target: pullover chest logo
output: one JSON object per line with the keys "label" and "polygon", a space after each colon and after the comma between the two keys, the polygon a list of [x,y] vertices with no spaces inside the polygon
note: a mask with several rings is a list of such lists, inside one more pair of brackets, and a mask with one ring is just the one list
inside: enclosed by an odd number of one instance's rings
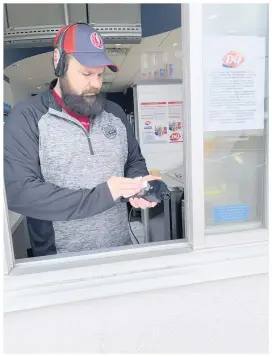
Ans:
{"label": "pullover chest logo", "polygon": [[105,137],[109,138],[107,139],[112,139],[116,137],[117,133],[116,127],[112,126],[114,125],[106,124],[108,125],[103,125],[101,128],[102,131]]}

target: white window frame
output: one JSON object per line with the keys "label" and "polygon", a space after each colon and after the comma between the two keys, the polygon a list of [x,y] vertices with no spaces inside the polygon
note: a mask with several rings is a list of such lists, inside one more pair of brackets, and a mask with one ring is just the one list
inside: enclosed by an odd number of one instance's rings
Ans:
{"label": "white window frame", "polygon": [[254,274],[265,274],[268,270],[267,258],[268,250],[268,228],[209,236],[204,234],[204,182],[202,80],[202,4],[183,4],[182,9],[182,39],[184,59],[184,104],[185,129],[188,138],[185,143],[186,161],[185,201],[186,213],[186,242],[175,241],[146,244],[96,252],[26,259],[15,262],[5,194],[4,199],[4,266],[5,280],[4,299],[6,312],[64,303],[125,293],[170,287],[200,282]]}
{"label": "white window frame", "polygon": [[4,258],[4,274],[7,275],[15,265],[15,260],[13,246],[11,228],[10,230],[10,225],[8,213],[7,203],[5,189],[4,187],[4,195],[3,193],[4,199],[3,219],[3,223],[4,245],[4,252],[3,250]]}

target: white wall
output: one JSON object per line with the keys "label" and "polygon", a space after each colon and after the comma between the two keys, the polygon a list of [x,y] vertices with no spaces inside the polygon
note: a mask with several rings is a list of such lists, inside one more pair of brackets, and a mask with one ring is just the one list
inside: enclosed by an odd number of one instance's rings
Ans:
{"label": "white wall", "polygon": [[164,290],[127,295],[39,309],[5,314],[4,321],[4,353],[147,353],[263,353],[268,351],[268,275],[258,275],[249,277],[199,284]]}
{"label": "white wall", "polygon": [[17,102],[22,100],[27,96],[29,95],[28,91],[24,86],[17,83],[12,82],[8,83],[5,80],[4,82],[4,101],[9,104],[13,107]]}
{"label": "white wall", "polygon": [[11,83],[9,83],[4,80],[4,102],[12,106],[14,105],[14,99],[10,84]]}
{"label": "white wall", "polygon": [[15,104],[20,101],[24,99],[25,97],[29,95],[29,93],[26,87],[24,87],[21,83],[20,85],[17,83],[11,82],[11,88],[14,99],[14,104]]}

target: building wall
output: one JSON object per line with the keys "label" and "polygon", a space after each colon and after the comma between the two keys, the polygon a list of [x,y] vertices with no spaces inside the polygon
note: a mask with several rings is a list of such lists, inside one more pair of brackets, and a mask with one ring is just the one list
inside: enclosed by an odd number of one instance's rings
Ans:
{"label": "building wall", "polygon": [[4,318],[4,353],[263,353],[268,351],[268,275],[257,275],[246,277],[192,285],[182,287],[94,300],[6,314]]}
{"label": "building wall", "polygon": [[18,85],[17,83],[12,83],[11,81],[11,89],[13,94],[14,100],[14,104],[22,100],[29,95],[29,94],[28,90],[23,87],[22,85]]}
{"label": "building wall", "polygon": [[14,99],[13,94],[12,92],[10,83],[8,83],[8,82],[4,80],[4,102],[12,106],[14,105]]}
{"label": "building wall", "polygon": [[20,85],[17,83],[9,82],[9,83],[4,80],[4,102],[8,103],[9,104],[13,107],[16,103],[22,100],[27,96],[29,95],[28,91],[21,85]]}

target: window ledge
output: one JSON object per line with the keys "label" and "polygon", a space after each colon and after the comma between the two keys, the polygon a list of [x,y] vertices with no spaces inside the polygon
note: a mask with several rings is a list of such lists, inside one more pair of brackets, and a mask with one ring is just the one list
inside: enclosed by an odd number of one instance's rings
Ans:
{"label": "window ledge", "polygon": [[194,251],[188,250],[182,253],[161,256],[141,259],[140,253],[137,259],[132,256],[128,261],[114,262],[99,264],[89,264],[89,266],[73,267],[58,270],[20,275],[16,266],[12,273],[4,278],[4,313],[24,310],[111,296],[162,289],[193,284],[265,273],[268,273],[268,242],[245,244],[229,247],[224,247]]}

